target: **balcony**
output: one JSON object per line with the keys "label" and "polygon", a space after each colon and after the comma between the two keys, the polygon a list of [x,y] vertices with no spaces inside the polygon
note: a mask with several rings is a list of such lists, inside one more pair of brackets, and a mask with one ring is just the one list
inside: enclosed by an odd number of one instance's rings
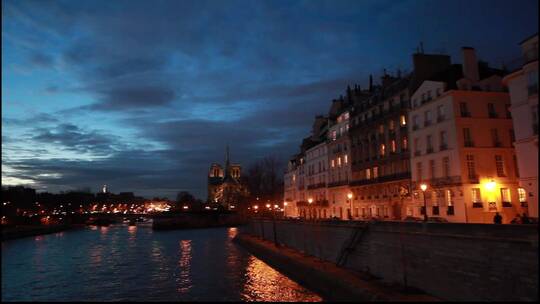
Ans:
{"label": "balcony", "polygon": [[307,188],[308,190],[322,188],[326,187],[326,183],[317,183],[319,184],[308,185]]}
{"label": "balcony", "polygon": [[370,184],[374,184],[379,183],[393,181],[395,180],[410,179],[411,176],[409,171],[405,173],[402,173],[389,175],[381,176],[376,178],[359,180],[352,181],[348,184],[351,186],[358,186]]}
{"label": "balcony", "polygon": [[298,207],[311,207],[309,206],[316,207],[328,207],[329,205],[329,204],[328,200],[319,200],[315,201],[310,204],[308,203],[310,202],[302,201],[298,201],[297,204]]}
{"label": "balcony", "polygon": [[465,141],[464,144],[465,147],[474,147],[474,142],[470,141]]}
{"label": "balcony", "polygon": [[341,180],[343,181],[331,182],[333,183],[328,183],[328,188],[335,187],[343,186],[344,185],[348,185],[348,181],[346,180]]}
{"label": "balcony", "polygon": [[439,150],[442,151],[443,151],[448,149],[447,144],[442,144],[439,146]]}
{"label": "balcony", "polygon": [[433,152],[433,148],[432,147],[428,147],[426,150],[426,154],[434,153]]}
{"label": "balcony", "polygon": [[453,215],[455,214],[454,207],[455,206],[447,206],[447,212],[446,210],[447,215]]}
{"label": "balcony", "polygon": [[471,116],[470,112],[466,111],[463,111],[459,114],[461,114],[461,117],[471,117]]}
{"label": "balcony", "polygon": [[473,202],[472,204],[472,208],[483,208],[483,203],[481,202]]}
{"label": "balcony", "polygon": [[468,176],[469,182],[473,184],[479,184],[479,179],[478,175],[473,175],[475,176]]}
{"label": "balcony", "polygon": [[428,184],[433,187],[438,188],[436,187],[455,185],[461,185],[462,183],[461,176],[457,175],[459,176],[451,176],[438,178],[434,178],[427,181]]}

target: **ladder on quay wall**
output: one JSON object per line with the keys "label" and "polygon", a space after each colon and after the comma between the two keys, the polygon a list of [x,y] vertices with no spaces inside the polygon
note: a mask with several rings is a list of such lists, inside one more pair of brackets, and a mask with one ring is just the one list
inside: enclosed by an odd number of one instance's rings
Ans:
{"label": "ladder on quay wall", "polygon": [[356,249],[356,247],[368,229],[369,225],[368,221],[356,225],[353,230],[349,239],[344,244],[340,252],[340,254],[336,263],[338,267],[345,265],[347,259],[350,253]]}

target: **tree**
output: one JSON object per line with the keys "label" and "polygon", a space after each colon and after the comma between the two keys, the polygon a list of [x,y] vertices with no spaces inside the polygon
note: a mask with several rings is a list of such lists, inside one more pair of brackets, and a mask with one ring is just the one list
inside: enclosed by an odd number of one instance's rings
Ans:
{"label": "tree", "polygon": [[282,176],[278,174],[281,164],[275,156],[267,156],[255,162],[248,168],[246,179],[251,197],[254,198],[259,197],[260,200],[282,201],[283,193],[283,183]]}

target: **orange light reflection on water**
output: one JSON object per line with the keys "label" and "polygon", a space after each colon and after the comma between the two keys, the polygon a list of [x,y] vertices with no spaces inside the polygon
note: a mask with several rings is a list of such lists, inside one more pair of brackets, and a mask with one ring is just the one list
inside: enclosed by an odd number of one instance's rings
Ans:
{"label": "orange light reflection on water", "polygon": [[315,302],[322,301],[322,298],[301,287],[296,283],[272,268],[262,261],[252,256],[249,259],[246,271],[246,280],[242,296],[244,301],[269,301],[292,302],[302,301],[303,302]]}

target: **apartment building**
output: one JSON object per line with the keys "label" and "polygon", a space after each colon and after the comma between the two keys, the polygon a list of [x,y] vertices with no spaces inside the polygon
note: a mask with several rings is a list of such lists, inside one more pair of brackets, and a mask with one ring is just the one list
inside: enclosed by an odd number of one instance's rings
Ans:
{"label": "apartment building", "polygon": [[[413,198],[410,205],[406,206],[406,216],[423,217],[425,211],[429,217],[443,217],[452,222],[483,223],[492,223],[495,212],[499,212],[506,224],[524,210],[518,199],[518,188],[515,152],[512,146],[513,138],[513,127],[509,109],[510,99],[502,84],[502,71],[490,68],[486,63],[478,62],[474,48],[462,47],[463,65],[452,65],[447,69],[424,80],[411,96],[412,108],[409,114],[409,132],[412,146],[410,152]],[[423,183],[426,187],[425,191],[420,187]]]}
{"label": "apartment building", "polygon": [[538,218],[538,33],[521,42],[522,53],[521,64],[519,68],[505,77],[502,81],[508,86],[511,102],[511,110],[515,135],[514,147],[516,151],[518,166],[520,188],[518,190],[520,204],[528,206],[528,210],[529,216]]}

